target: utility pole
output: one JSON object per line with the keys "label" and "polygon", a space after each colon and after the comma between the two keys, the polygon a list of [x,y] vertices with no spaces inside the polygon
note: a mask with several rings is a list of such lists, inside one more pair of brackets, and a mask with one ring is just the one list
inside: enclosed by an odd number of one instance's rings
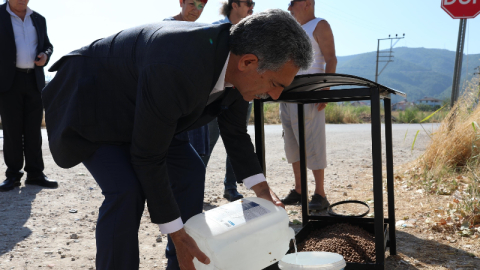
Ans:
{"label": "utility pole", "polygon": [[451,107],[453,107],[458,98],[459,94],[460,82],[462,66],[464,46],[465,40],[465,36],[467,24],[467,19],[460,19],[459,28],[459,32],[457,44],[456,56],[454,69],[454,73],[452,85],[451,102]]}
{"label": "utility pole", "polygon": [[[393,57],[394,59],[393,52],[393,47],[397,44],[399,40],[404,38],[406,34],[403,34],[403,37],[398,37],[397,33],[394,38],[389,36],[388,38],[378,39],[377,51],[376,64],[375,80],[376,84],[378,82],[378,78],[385,68],[387,67],[388,63],[393,62]],[[380,51],[380,41],[382,41],[383,40],[390,40],[390,50],[388,51]],[[379,62],[386,62],[385,66],[383,68],[380,72],[379,74],[378,70]],[[389,53],[386,55],[379,55],[382,53]],[[380,60],[380,58],[388,58],[384,60]],[[392,40],[396,40],[395,44]]]}
{"label": "utility pole", "polygon": [[479,88],[479,93],[478,93],[480,97],[480,66],[479,66],[474,69],[474,70],[478,71],[474,73],[474,77],[475,75],[479,75],[479,80],[478,84]]}

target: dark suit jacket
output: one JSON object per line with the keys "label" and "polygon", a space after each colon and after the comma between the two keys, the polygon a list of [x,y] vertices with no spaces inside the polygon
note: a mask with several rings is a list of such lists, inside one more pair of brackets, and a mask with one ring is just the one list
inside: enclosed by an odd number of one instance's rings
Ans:
{"label": "dark suit jacket", "polygon": [[102,144],[131,144],[132,163],[145,193],[152,221],[156,223],[166,223],[178,218],[180,214],[169,185],[165,157],[172,138],[175,134],[207,124],[217,116],[222,136],[237,178],[242,179],[262,172],[245,125],[246,112],[248,104],[236,89],[227,89],[221,98],[206,106],[209,95],[218,79],[229,52],[229,24],[215,26],[183,22],[162,22],[125,30],[113,36],[98,40],[90,45],[65,56],[52,66],[51,70],[58,71],[55,77],[44,89],[42,95],[46,112],[46,119],[50,148],[54,159],[59,166],[66,168],[74,166],[86,159]]}
{"label": "dark suit jacket", "polygon": [[[6,3],[0,6],[0,52],[2,52],[2,61],[0,61],[0,92],[5,92],[10,90],[14,79],[16,64],[16,55],[17,55],[13,29],[10,16],[6,9],[7,5]],[[38,43],[37,48],[37,55],[42,52],[48,56],[46,66],[53,52],[53,47],[49,40],[47,33],[46,21],[44,17],[34,11],[31,15],[32,22],[36,30]],[[35,71],[37,86],[40,92],[45,86],[45,79],[43,67],[35,66]]]}

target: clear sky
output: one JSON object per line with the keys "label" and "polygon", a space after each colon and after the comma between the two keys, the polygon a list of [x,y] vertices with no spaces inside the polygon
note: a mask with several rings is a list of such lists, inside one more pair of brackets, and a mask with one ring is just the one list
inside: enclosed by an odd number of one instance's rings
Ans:
{"label": "clear sky", "polygon": [[[440,8],[441,0],[367,0],[316,0],[316,16],[324,18],[330,22],[335,38],[337,56],[343,56],[373,51],[377,50],[377,39],[397,34],[401,35],[405,34],[405,39],[398,42],[397,46],[436,48],[455,51],[457,44],[459,21],[453,19]],[[108,36],[124,29],[143,24],[160,21],[167,17],[178,14],[180,10],[179,0],[137,0],[133,1],[117,0],[30,0],[29,7],[46,17],[49,37],[54,47],[54,53],[50,65],[64,54],[88,44],[97,39]],[[472,54],[480,54],[480,14],[477,18],[468,20],[465,49],[465,53]],[[209,0],[198,22],[209,23],[222,18],[219,14],[220,0]],[[285,0],[255,0],[256,4],[254,12],[258,12],[273,8],[287,9],[289,1]],[[383,42],[381,48],[389,47],[389,42]]]}

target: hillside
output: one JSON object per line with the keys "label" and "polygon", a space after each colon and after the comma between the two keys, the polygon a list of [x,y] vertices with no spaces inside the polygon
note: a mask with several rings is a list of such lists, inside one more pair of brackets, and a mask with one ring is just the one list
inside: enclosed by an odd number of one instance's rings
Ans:
{"label": "hillside", "polygon": [[[394,49],[394,62],[389,63],[379,77],[379,83],[400,91],[407,93],[408,101],[416,101],[426,96],[444,99],[450,97],[454,66],[455,56],[455,52],[446,50],[437,49],[415,48],[400,47]],[[376,55],[376,51],[356,55],[344,56],[338,57],[337,73],[356,75],[375,81]],[[473,75],[475,67],[480,66],[480,54],[474,55],[464,55],[462,73],[462,83],[465,79],[470,79]],[[379,71],[382,69],[385,63],[379,63]],[[399,97],[393,100],[398,101]]]}

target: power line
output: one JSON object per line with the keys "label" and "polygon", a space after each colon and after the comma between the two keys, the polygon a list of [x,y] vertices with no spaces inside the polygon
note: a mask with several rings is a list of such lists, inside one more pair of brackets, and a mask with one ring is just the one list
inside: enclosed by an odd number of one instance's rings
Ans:
{"label": "power line", "polygon": [[342,13],[348,17],[350,17],[354,19],[355,20],[355,24],[356,26],[359,22],[364,23],[370,24],[369,28],[375,28],[378,30],[389,31],[385,28],[381,27],[381,25],[377,23],[372,22],[356,16],[343,10],[339,9],[336,8],[324,2],[321,3],[322,6],[326,6],[340,13]]}
{"label": "power line", "polygon": [[350,24],[354,26],[363,28],[368,30],[372,32],[378,33],[378,31],[388,31],[385,29],[377,26],[379,26],[378,24],[374,25],[369,25],[365,24],[366,20],[360,20],[353,18],[347,14],[348,15],[341,14],[338,12],[333,8],[330,8],[333,10],[323,10],[318,13],[323,14],[331,14],[335,15],[330,17],[334,17],[337,19],[341,19],[343,23],[344,22]]}

